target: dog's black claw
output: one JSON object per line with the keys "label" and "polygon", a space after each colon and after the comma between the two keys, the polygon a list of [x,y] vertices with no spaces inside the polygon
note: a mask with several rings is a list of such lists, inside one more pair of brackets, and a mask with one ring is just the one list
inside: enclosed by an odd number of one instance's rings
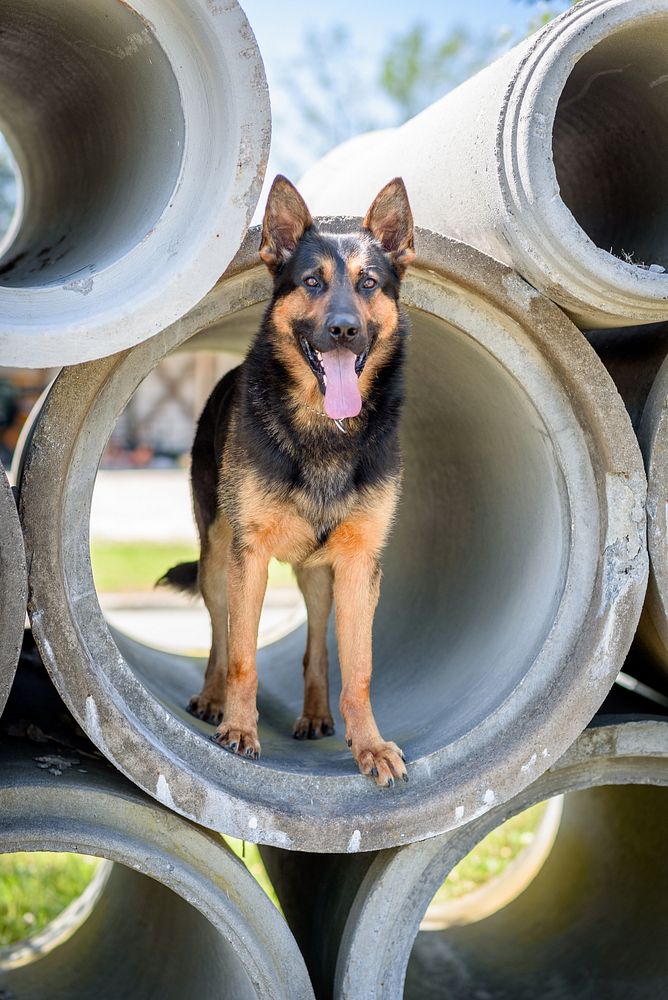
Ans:
{"label": "dog's black claw", "polygon": [[309,727],[308,735],[308,739],[313,740],[317,739],[318,737],[317,731],[312,727]]}
{"label": "dog's black claw", "polygon": [[370,775],[375,778],[376,777],[378,777],[378,771],[376,767],[374,767],[376,766],[372,767],[370,771]]}
{"label": "dog's black claw", "polygon": [[293,732],[293,738],[300,741],[304,739],[306,735],[303,731],[295,731],[297,732]]}
{"label": "dog's black claw", "polygon": [[247,747],[244,753],[244,756],[251,758],[256,754],[255,750],[251,747]]}
{"label": "dog's black claw", "polygon": [[324,736],[329,736],[334,735],[335,730],[334,727],[328,725],[324,725],[326,726],[322,727],[322,731]]}
{"label": "dog's black claw", "polygon": [[214,732],[209,738],[210,740],[218,745],[222,745],[220,744],[221,738],[221,734]]}
{"label": "dog's black claw", "polygon": [[226,744],[226,748],[235,753],[238,747],[238,742],[236,741],[231,741]]}
{"label": "dog's black claw", "polygon": [[408,783],[409,781],[409,777],[407,773],[404,773],[402,776],[404,782]]}
{"label": "dog's black claw", "polygon": [[404,763],[406,762],[406,758],[403,752],[401,752],[401,758]]}
{"label": "dog's black claw", "polygon": [[349,748],[352,747],[352,739],[346,739],[346,743]]}
{"label": "dog's black claw", "polygon": [[254,760],[258,760],[260,755],[259,751],[255,750],[253,752],[253,758]]}
{"label": "dog's black claw", "polygon": [[386,785],[387,788],[393,787],[395,783],[393,777],[389,777],[387,782]]}

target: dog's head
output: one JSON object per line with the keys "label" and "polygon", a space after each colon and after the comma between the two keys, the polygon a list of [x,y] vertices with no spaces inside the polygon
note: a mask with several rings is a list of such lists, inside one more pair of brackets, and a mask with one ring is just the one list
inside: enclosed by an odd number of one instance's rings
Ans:
{"label": "dog's head", "polygon": [[375,198],[364,219],[362,229],[356,233],[337,235],[319,232],[301,195],[285,177],[278,175],[272,185],[264,217],[260,255],[275,279],[270,321],[280,340],[281,356],[309,399],[318,390],[324,398],[324,413],[336,420],[359,415],[372,374],[393,352],[399,329],[399,287],[406,268],[414,258],[412,215],[404,183],[399,177],[387,184]]}

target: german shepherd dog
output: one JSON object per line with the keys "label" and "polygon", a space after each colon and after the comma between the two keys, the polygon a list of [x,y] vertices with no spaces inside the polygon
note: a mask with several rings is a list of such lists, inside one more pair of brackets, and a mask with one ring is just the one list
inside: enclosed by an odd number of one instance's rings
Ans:
{"label": "german shepherd dog", "polygon": [[380,555],[390,530],[398,497],[402,469],[398,432],[403,393],[403,368],[407,321],[399,305],[400,282],[414,256],[412,215],[404,183],[399,177],[385,186],[369,208],[360,231],[343,236],[319,232],[299,192],[285,177],[277,176],[268,196],[259,255],[273,276],[273,296],[243,364],[226,374],[214,389],[199,420],[192,450],[192,493],[201,546],[199,563],[180,564],[167,572],[161,581],[188,590],[200,590],[212,621],[212,644],[202,692],[192,698],[187,709],[198,718],[218,726],[212,738],[224,749],[247,758],[258,759],[256,642],[270,558],[292,563],[308,611],[308,634],[304,665],[304,705],[293,731],[295,739],[317,739],[334,733],[328,693],[327,624],[334,599],[342,681],[341,708],[348,744],[360,770],[383,788],[407,777],[402,749],[382,738],[371,710],[372,624],[380,586]]}

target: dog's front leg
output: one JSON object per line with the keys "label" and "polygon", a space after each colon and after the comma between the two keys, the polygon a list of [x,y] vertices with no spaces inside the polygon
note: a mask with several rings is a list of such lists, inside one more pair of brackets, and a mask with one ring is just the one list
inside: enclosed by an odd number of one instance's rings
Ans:
{"label": "dog's front leg", "polygon": [[336,608],[336,623],[342,679],[340,707],[346,725],[346,739],[361,772],[373,778],[380,787],[390,787],[398,777],[408,781],[402,750],[394,743],[384,741],[378,729],[370,704],[370,685],[372,669],[372,632],[373,618],[379,595],[381,574],[377,556],[368,552],[361,546],[346,544],[338,554],[334,566],[334,596]]}
{"label": "dog's front leg", "polygon": [[228,595],[229,621],[227,686],[223,721],[212,737],[227,750],[256,760],[260,754],[260,746],[257,735],[257,714],[256,699],[258,682],[256,664],[257,637],[262,604],[266,589],[269,557],[261,550],[235,544],[234,539],[230,549],[228,576]]}

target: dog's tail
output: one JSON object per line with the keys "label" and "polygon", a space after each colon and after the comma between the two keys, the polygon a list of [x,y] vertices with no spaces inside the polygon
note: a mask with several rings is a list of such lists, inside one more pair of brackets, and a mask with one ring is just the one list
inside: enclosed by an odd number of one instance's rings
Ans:
{"label": "dog's tail", "polygon": [[181,591],[194,595],[199,594],[198,575],[198,561],[180,563],[172,567],[161,577],[156,582],[155,586],[168,586]]}

